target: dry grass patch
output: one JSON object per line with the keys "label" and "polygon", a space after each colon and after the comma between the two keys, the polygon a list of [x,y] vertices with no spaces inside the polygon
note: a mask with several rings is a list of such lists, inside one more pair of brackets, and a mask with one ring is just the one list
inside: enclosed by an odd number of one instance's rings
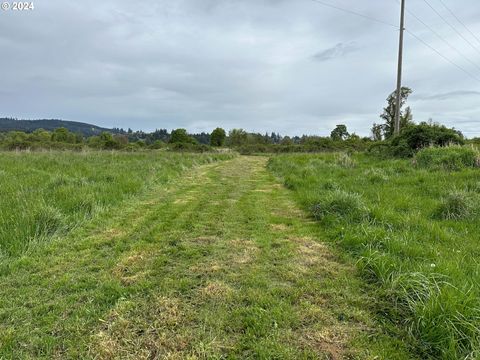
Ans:
{"label": "dry grass patch", "polygon": [[213,236],[201,236],[203,237],[199,237],[189,240],[192,242],[200,244],[209,245],[214,243],[218,241],[218,238]]}
{"label": "dry grass patch", "polygon": [[178,330],[184,319],[185,310],[178,299],[163,297],[156,297],[146,302],[124,301],[120,302],[104,323],[101,329],[93,338],[93,343],[90,352],[93,357],[99,359],[152,359],[185,358],[185,354],[191,341],[190,336],[179,331]]}
{"label": "dry grass patch", "polygon": [[226,299],[230,297],[233,293],[233,289],[229,286],[222,282],[216,281],[208,283],[205,287],[204,287],[200,289],[200,293],[202,297],[206,298],[215,299]]}
{"label": "dry grass patch", "polygon": [[229,242],[230,247],[231,245],[230,263],[234,264],[241,265],[247,264],[253,262],[259,252],[259,248],[249,240],[236,239]]}
{"label": "dry grass patch", "polygon": [[296,237],[289,240],[293,241],[298,244],[297,251],[297,256],[298,260],[296,265],[299,271],[303,273],[310,272],[312,267],[317,269],[321,274],[330,276],[339,272],[342,265],[337,261],[327,246],[312,239],[307,237]]}
{"label": "dry grass patch", "polygon": [[284,224],[271,224],[270,226],[273,231],[280,232],[284,232],[288,231],[290,227],[288,225]]}
{"label": "dry grass patch", "polygon": [[113,275],[121,281],[125,285],[130,285],[137,282],[145,277],[148,273],[147,269],[148,265],[153,259],[152,254],[144,250],[144,251],[134,253],[124,258],[114,267],[113,271]]}
{"label": "dry grass patch", "polygon": [[110,240],[113,239],[119,238],[125,236],[126,234],[124,230],[116,228],[111,228],[106,230],[101,234],[105,237],[105,238]]}
{"label": "dry grass patch", "polygon": [[301,337],[301,343],[305,346],[318,352],[326,354],[327,359],[336,360],[345,359],[345,352],[349,339],[349,329],[344,326],[331,326],[320,330],[308,331],[304,332]]}
{"label": "dry grass patch", "polygon": [[203,274],[212,274],[217,273],[223,269],[222,265],[215,261],[211,263],[205,263],[194,265],[189,268],[192,272]]}
{"label": "dry grass patch", "polygon": [[272,191],[272,189],[257,189],[255,190],[254,191],[254,192],[269,193],[273,192]]}

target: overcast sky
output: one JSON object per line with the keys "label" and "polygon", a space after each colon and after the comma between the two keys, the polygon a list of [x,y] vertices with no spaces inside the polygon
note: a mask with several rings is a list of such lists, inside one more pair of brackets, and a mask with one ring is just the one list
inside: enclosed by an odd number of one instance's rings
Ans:
{"label": "overcast sky", "polygon": [[[57,118],[94,123],[102,126],[152,130],[156,128],[187,128],[190,132],[210,131],[217,126],[263,132],[272,131],[293,135],[310,134],[328,134],[335,124],[343,123],[358,134],[367,135],[373,122],[378,122],[386,97],[395,88],[398,34],[395,28],[332,9],[310,0],[147,0],[140,1],[107,0],[34,0],[35,10],[27,12],[0,11],[0,115],[21,118]],[[480,135],[480,83],[443,59],[407,33],[405,48],[404,84],[415,90],[409,102],[413,110],[415,121],[434,120],[460,129],[468,136]],[[480,79],[480,43],[444,8],[439,0],[426,0],[471,43],[466,42],[421,0],[406,0],[408,8],[467,58],[462,57],[407,13],[407,28],[474,76]],[[322,0],[394,24],[399,22],[399,6],[396,0]],[[480,8],[478,0],[442,0],[480,39]]]}

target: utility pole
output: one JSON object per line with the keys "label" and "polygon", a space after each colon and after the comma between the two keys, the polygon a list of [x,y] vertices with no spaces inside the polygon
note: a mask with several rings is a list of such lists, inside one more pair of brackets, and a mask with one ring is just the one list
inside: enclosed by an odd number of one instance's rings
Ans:
{"label": "utility pole", "polygon": [[397,135],[400,133],[400,117],[401,99],[402,77],[403,53],[404,32],[405,28],[404,29],[405,15],[405,0],[401,0],[401,8],[400,27],[399,46],[398,63],[397,82],[396,105],[396,109],[394,129],[394,134]]}

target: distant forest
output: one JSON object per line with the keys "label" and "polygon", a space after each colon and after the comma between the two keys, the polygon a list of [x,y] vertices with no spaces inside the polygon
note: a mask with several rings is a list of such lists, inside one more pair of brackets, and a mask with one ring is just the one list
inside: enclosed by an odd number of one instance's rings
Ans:
{"label": "distant forest", "polygon": [[74,133],[79,133],[86,137],[98,135],[105,131],[109,132],[116,133],[118,129],[109,129],[86,123],[53,119],[25,120],[20,120],[13,118],[0,118],[0,132],[17,131],[22,131],[28,133],[30,133],[38,129],[43,129],[49,131],[53,131],[58,128],[65,128]]}
{"label": "distant forest", "polygon": [[466,140],[461,132],[431,121],[416,124],[407,117],[404,122],[400,134],[395,136],[391,130],[392,116],[385,116],[386,123],[380,125],[374,124],[371,137],[362,137],[349,132],[346,125],[340,123],[332,130],[330,136],[282,136],[274,132],[262,134],[258,133],[250,133],[242,129],[232,129],[228,131],[218,127],[210,133],[189,134],[186,129],[175,129],[170,132],[165,129],[158,129],[150,133],[116,128],[108,129],[89,124],[59,120],[32,120],[0,119],[0,150],[70,149],[79,151],[84,148],[114,150],[160,149],[203,152],[223,147],[232,148],[243,154],[264,153],[342,151],[368,151],[382,156],[411,157],[421,148],[432,146],[462,145],[466,143],[480,144],[480,138]]}
{"label": "distant forest", "polygon": [[[25,120],[21,120],[13,118],[0,118],[0,132],[21,131],[27,133],[32,133],[36,130],[42,129],[51,132],[59,128],[65,128],[75,134],[80,134],[84,137],[100,136],[102,132],[108,132],[115,135],[125,135],[129,142],[143,141],[148,145],[152,144],[156,141],[169,142],[172,134],[166,129],[158,129],[150,133],[142,131],[134,131],[130,128],[126,130],[122,128],[105,128],[86,123],[54,119]],[[262,138],[260,142],[267,144],[279,144],[283,138],[279,134],[271,133],[269,134],[255,134],[257,138]],[[195,134],[188,134],[200,144],[210,145],[211,141],[211,134],[203,132]],[[302,138],[293,136],[292,141],[295,143],[300,143]]]}

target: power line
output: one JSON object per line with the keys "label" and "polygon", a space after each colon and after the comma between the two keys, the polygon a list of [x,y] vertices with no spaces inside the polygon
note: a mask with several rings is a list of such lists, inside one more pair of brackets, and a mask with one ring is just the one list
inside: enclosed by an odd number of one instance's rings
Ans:
{"label": "power line", "polygon": [[480,70],[480,66],[479,66],[473,61],[466,56],[454,46],[431,27],[422,20],[411,11],[407,8],[407,12],[419,22],[422,24],[428,29],[437,37],[453,50],[471,64],[479,70]]}
{"label": "power line", "polygon": [[480,51],[476,46],[472,44],[470,40],[463,36],[463,34],[454,27],[449,21],[445,19],[445,17],[430,4],[427,0],[422,0],[445,22],[449,27],[450,27],[466,42],[476,51],[479,53],[480,53]]}
{"label": "power line", "polygon": [[479,82],[480,82],[480,78],[479,78],[472,74],[468,71],[445,56],[439,51],[432,46],[427,43],[419,37],[412,32],[407,29],[405,31],[410,35],[423,44],[427,47],[429,48],[446,61],[453,65],[466,74],[470,77]]}
{"label": "power line", "polygon": [[446,4],[442,0],[438,0],[452,15],[472,36],[480,43],[480,38],[476,35],[470,29]]}
{"label": "power line", "polygon": [[328,7],[354,15],[372,21],[398,29],[398,26],[393,24],[373,17],[351,10],[347,9],[334,5],[325,2],[320,0],[311,0],[311,1],[322,5]]}
{"label": "power line", "polygon": [[[351,10],[327,3],[321,0],[311,0],[311,1],[327,7],[328,7],[366,19],[392,27],[398,30],[399,28],[398,26],[388,22]],[[405,29],[406,32],[427,47],[433,51],[442,58],[446,61],[460,70],[470,77],[479,82],[480,82],[480,78],[477,77],[461,66],[456,63],[445,56],[439,51],[432,46],[427,43],[422,39],[411,31],[407,29]],[[454,27],[447,22],[441,14],[436,11],[426,0],[423,0],[452,28]],[[432,31],[434,30],[422,21],[415,16],[414,16]],[[459,30],[453,29],[458,33]],[[464,38],[460,32],[459,35]],[[476,50],[476,48],[472,45]]]}

